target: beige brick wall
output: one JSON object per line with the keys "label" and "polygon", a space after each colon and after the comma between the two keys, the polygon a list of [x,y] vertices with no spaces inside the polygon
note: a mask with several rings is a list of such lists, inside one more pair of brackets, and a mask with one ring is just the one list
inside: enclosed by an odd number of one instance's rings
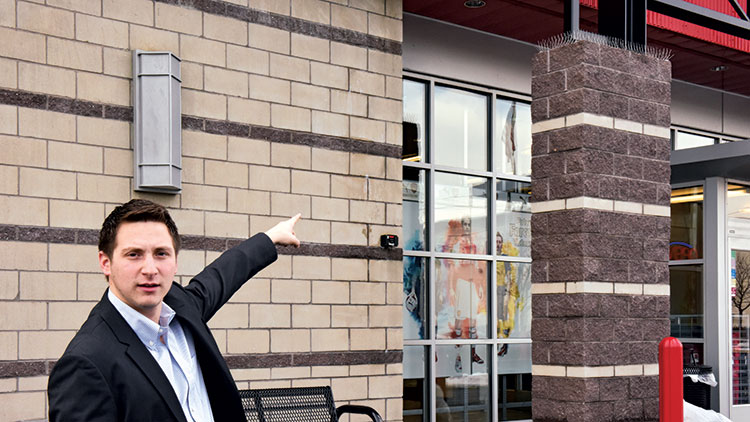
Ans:
{"label": "beige brick wall", "polygon": [[[189,116],[280,129],[286,133],[330,136],[344,141],[400,144],[401,56],[339,40],[331,40],[198,10],[151,0],[0,0],[0,88],[114,107],[131,107],[132,50],[173,50],[182,60],[182,113]],[[296,230],[302,242],[340,247],[377,248],[380,233],[401,233],[401,160],[363,153],[363,148],[280,142],[183,129],[183,191],[177,195],[133,193],[131,123],[121,120],[80,115],[30,104],[0,104],[0,227],[41,230],[45,228],[90,234],[116,204],[141,196],[168,205],[183,235],[240,239],[266,229],[280,219],[300,212],[304,215]],[[400,261],[281,254],[278,261],[244,286],[210,322],[221,351],[228,354],[384,351],[401,349]],[[55,361],[107,286],[97,264],[95,245],[67,240],[49,242],[23,237],[0,240],[0,359],[8,361]],[[332,385],[337,403],[370,404],[389,420],[401,420],[401,365],[336,365],[327,366],[233,369],[239,387]],[[326,25],[401,42],[401,0],[230,0],[233,4],[295,18],[300,25]],[[46,418],[46,373],[28,377],[0,377],[0,420],[37,420]],[[218,255],[217,251],[183,250],[177,280],[184,283]]]}

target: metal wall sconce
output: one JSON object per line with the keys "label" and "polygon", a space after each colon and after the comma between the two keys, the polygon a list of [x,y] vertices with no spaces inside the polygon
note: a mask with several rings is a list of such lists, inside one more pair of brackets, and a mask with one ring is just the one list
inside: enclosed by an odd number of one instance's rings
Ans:
{"label": "metal wall sconce", "polygon": [[133,126],[134,140],[134,190],[175,194],[181,192],[181,90],[180,59],[170,52],[155,52],[136,50],[133,57],[133,82],[134,116]]}

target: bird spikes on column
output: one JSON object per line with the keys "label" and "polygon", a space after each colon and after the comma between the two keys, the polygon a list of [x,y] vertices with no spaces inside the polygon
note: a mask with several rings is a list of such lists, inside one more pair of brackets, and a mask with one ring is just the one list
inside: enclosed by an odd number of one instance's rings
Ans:
{"label": "bird spikes on column", "polygon": [[587,41],[616,48],[627,50],[638,53],[661,60],[670,60],[673,56],[673,52],[669,49],[644,45],[627,41],[614,37],[606,36],[581,30],[576,30],[559,34],[539,42],[538,47],[540,51],[546,51],[574,43],[578,41]]}

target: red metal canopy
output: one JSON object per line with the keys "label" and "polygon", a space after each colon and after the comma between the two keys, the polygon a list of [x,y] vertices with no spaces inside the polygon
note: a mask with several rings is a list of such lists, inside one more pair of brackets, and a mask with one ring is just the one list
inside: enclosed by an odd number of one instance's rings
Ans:
{"label": "red metal canopy", "polygon": [[[750,96],[750,41],[731,36],[649,11],[648,16],[648,44],[669,49],[673,52],[673,78],[744,95]],[[486,6],[476,9],[464,7],[464,0],[404,0],[404,11],[528,42],[535,43],[563,32],[563,0],[486,0]],[[580,28],[592,32],[597,32],[597,0],[581,0]],[[728,0],[686,0],[691,3],[718,11],[734,17],[738,17]],[[747,11],[747,0],[738,0],[740,5]],[[711,71],[718,66],[726,66],[725,71]]]}

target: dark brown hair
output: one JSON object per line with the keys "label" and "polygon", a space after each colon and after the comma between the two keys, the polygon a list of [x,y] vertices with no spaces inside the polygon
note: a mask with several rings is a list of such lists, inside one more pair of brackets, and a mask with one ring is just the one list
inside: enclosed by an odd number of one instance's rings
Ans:
{"label": "dark brown hair", "polygon": [[179,250],[180,246],[180,237],[176,225],[165,207],[161,205],[148,200],[140,199],[133,199],[126,203],[116,207],[107,217],[104,221],[100,231],[98,247],[100,251],[104,252],[107,256],[111,258],[115,246],[116,236],[119,226],[124,222],[159,222],[165,224],[171,236],[176,254]]}

